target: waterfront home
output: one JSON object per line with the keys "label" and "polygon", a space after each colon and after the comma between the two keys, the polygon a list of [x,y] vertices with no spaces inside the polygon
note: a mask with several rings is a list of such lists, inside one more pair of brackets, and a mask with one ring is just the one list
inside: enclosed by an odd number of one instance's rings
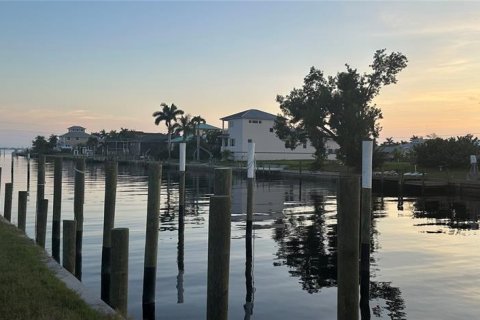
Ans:
{"label": "waterfront home", "polygon": [[[293,150],[285,147],[285,142],[278,138],[275,133],[273,128],[276,115],[255,109],[250,109],[238,113],[221,118],[222,122],[222,128],[224,132],[222,136],[222,151],[230,151],[234,160],[246,160],[249,142],[255,142],[256,146],[256,160],[306,160],[314,158],[315,149],[308,140],[305,144],[299,146]],[[326,139],[325,144],[327,152],[327,159],[332,160],[336,160],[336,151],[339,147],[332,139]],[[225,129],[225,121],[228,125],[228,129]]]}
{"label": "waterfront home", "polygon": [[57,147],[60,149],[67,149],[71,150],[75,149],[79,145],[85,146],[88,140],[91,135],[85,132],[86,128],[79,126],[73,126],[68,128],[68,132],[58,137]]}

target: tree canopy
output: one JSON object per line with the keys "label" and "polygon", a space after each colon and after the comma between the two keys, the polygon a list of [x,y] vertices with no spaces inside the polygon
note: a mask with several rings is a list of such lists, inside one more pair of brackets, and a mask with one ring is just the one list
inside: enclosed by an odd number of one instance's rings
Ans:
{"label": "tree canopy", "polygon": [[438,138],[430,139],[421,144],[416,145],[414,148],[415,163],[424,167],[440,167],[438,166],[453,168],[468,168],[470,161],[470,155],[478,155],[480,152],[479,140],[470,134],[462,137],[451,137],[446,139]]}
{"label": "tree canopy", "polygon": [[397,74],[407,66],[407,59],[401,52],[394,52],[387,54],[385,49],[375,51],[370,73],[360,73],[355,69],[346,64],[346,70],[338,73],[334,76],[325,76],[322,71],[312,67],[309,73],[304,79],[303,87],[299,89],[294,89],[286,96],[278,95],[276,99],[283,114],[277,116],[274,128],[278,137],[286,142],[286,146],[293,149],[309,140],[316,150],[315,156],[319,161],[323,159],[325,155],[324,143],[327,138],[333,139],[340,147],[337,157],[347,165],[359,168],[361,163],[361,140],[378,138],[381,128],[378,122],[382,117],[381,111],[373,101],[383,87],[397,82]]}
{"label": "tree canopy", "polygon": [[161,103],[162,110],[154,112],[153,115],[155,124],[158,125],[164,121],[167,128],[168,140],[168,160],[171,156],[171,136],[174,131],[174,126],[177,121],[177,117],[178,117],[184,114],[184,110],[178,109],[176,105],[172,103],[170,107],[165,103]]}

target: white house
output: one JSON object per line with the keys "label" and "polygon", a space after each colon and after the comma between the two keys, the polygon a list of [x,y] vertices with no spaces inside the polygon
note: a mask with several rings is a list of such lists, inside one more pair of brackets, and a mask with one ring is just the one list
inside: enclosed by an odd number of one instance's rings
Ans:
{"label": "white house", "polygon": [[[246,160],[248,148],[248,142],[255,142],[256,146],[255,156],[257,160],[299,160],[314,159],[315,148],[308,142],[299,146],[293,150],[285,147],[285,142],[279,139],[276,135],[273,128],[276,116],[256,109],[250,109],[225,117],[221,118],[224,132],[222,143],[222,151],[227,150],[231,151],[235,160]],[[326,140],[326,146],[329,161],[337,158],[335,153],[338,148],[337,144],[330,140]],[[225,131],[225,122],[228,122],[228,129]]]}
{"label": "white house", "polygon": [[62,135],[60,135],[57,143],[57,147],[61,149],[72,149],[79,145],[85,145],[88,140],[90,136],[89,134],[85,132],[86,128],[79,126],[73,126],[68,128],[68,132]]}

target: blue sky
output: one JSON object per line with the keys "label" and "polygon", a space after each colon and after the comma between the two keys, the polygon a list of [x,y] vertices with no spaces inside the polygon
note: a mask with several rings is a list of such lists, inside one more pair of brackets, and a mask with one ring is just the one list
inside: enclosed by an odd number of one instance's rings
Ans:
{"label": "blue sky", "polygon": [[92,131],[126,128],[148,131],[165,131],[163,126],[155,127],[151,114],[158,109],[161,102],[174,103],[189,113],[202,115],[211,125],[222,125],[218,118],[253,107],[272,113],[280,112],[275,97],[300,86],[310,67],[315,66],[330,75],[342,70],[345,62],[366,72],[375,50],[382,48],[407,54],[409,65],[400,75],[398,84],[385,88],[376,101],[384,113],[382,137],[391,136],[406,139],[413,134],[455,135],[478,132],[480,92],[480,21],[480,3],[468,2],[149,2],[0,2],[0,145],[28,145],[35,135],[62,134],[70,125],[81,125]]}

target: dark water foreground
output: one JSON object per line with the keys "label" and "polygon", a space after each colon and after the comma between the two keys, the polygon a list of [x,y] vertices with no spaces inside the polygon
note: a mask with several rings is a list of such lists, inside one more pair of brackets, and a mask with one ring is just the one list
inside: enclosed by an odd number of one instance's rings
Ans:
{"label": "dark water foreground", "polygon": [[[233,187],[233,205],[229,305],[229,319],[336,319],[336,207],[336,186],[333,182],[268,179],[263,178],[256,181],[252,273],[246,276],[245,241],[246,181],[236,176]],[[371,301],[372,319],[477,319],[480,300],[480,259],[478,221],[480,202],[444,197],[412,198],[403,199],[403,210],[398,209],[396,197],[377,197],[373,199],[374,207],[371,246]],[[206,312],[208,197],[213,191],[212,177],[203,173],[186,174],[186,211],[183,243],[178,242],[178,174],[166,171],[163,176],[162,184],[156,294],[156,311],[158,319],[204,319]],[[135,318],[141,318],[141,310],[146,211],[147,203],[147,177],[143,167],[120,167],[117,192],[117,206],[115,226],[130,228],[129,293],[129,313]],[[88,165],[86,173],[83,246],[83,283],[100,294],[100,283],[104,188],[104,171],[102,165]],[[73,163],[65,161],[63,172],[63,190],[62,219],[73,219]],[[18,191],[27,189],[27,164],[25,159],[17,158],[14,164],[14,189],[12,222],[16,223]],[[32,160],[27,219],[27,234],[34,238],[36,179],[36,162]],[[2,171],[1,205],[3,209],[4,183],[10,181],[10,156],[0,156]],[[53,162],[47,162],[45,193],[49,201],[53,200]],[[51,212],[50,208],[47,233],[47,251],[51,251]]]}

